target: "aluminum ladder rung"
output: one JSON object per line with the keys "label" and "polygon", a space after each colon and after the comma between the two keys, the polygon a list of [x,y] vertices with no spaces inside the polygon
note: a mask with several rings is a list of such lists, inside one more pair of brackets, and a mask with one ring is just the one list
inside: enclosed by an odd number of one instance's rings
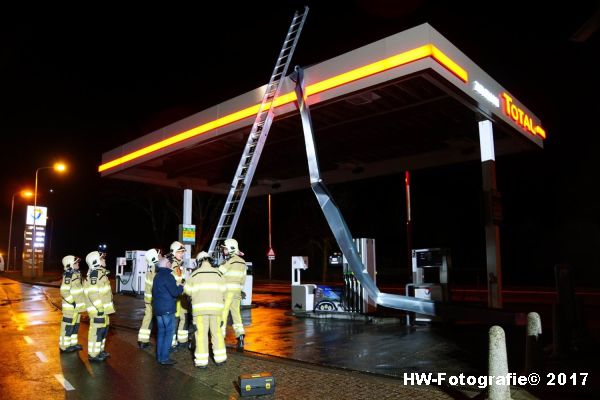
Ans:
{"label": "aluminum ladder rung", "polygon": [[270,106],[278,95],[283,76],[285,77],[301,32],[308,13],[309,8],[305,7],[302,13],[296,12],[289,27],[264,94],[241,157],[219,220],[217,224],[217,229],[213,236],[208,250],[209,254],[215,254],[215,246],[222,241],[232,236],[249,189],[259,160],[274,117],[274,108]]}

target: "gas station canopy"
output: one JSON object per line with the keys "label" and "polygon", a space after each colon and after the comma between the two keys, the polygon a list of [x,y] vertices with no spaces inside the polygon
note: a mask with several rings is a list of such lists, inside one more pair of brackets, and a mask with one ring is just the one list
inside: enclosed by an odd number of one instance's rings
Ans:
{"label": "gas station canopy", "polygon": [[[496,154],[509,154],[541,148],[546,135],[538,118],[517,99],[428,24],[423,24],[304,69],[307,94],[313,121],[322,176],[328,184],[480,159],[478,121],[488,119],[494,123],[494,149]],[[102,176],[172,187],[227,194],[253,122],[265,90],[263,86],[190,116],[105,153],[98,169]],[[310,187],[301,123],[296,105],[293,81],[288,76],[282,84],[281,94],[275,101],[275,118],[250,190],[249,196]]]}

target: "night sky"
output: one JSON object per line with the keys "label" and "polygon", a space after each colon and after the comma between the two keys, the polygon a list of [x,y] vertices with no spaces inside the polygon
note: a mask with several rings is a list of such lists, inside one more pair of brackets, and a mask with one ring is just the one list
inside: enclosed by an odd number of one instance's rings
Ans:
{"label": "night sky", "polygon": [[[109,243],[109,264],[126,249],[168,245],[176,237],[176,216],[164,218],[167,235],[153,235],[145,211],[153,200],[180,202],[181,193],[98,178],[97,168],[102,153],[163,126],[266,83],[295,7],[304,3],[278,1],[272,8],[265,2],[240,5],[230,2],[203,8],[172,5],[151,9],[125,9],[65,10],[54,9],[45,13],[3,12],[0,27],[0,107],[2,143],[1,173],[0,251],[6,255],[11,194],[23,187],[33,188],[35,169],[62,159],[72,165],[68,175],[57,177],[50,171],[40,171],[39,204],[49,205],[53,239],[47,269],[68,252],[83,256],[102,242]],[[600,169],[597,164],[600,132],[594,117],[600,114],[598,61],[600,32],[588,31],[589,35],[575,33],[595,16],[598,27],[598,2],[563,2],[559,5],[490,3],[491,11],[454,2],[366,1],[310,2],[311,9],[293,61],[306,67],[427,21],[539,117],[548,135],[544,151],[498,159],[498,179],[504,202],[503,257],[508,284],[552,284],[551,268],[555,263],[569,263],[577,267],[579,282],[596,287],[600,278]],[[458,262],[467,269],[478,267],[484,233],[477,230],[478,211],[468,214],[475,217],[470,232],[456,233],[467,219],[465,210],[477,207],[481,173],[477,164],[414,173],[417,180],[427,181],[427,188],[415,189],[417,214],[415,238],[417,247],[454,246]],[[395,245],[400,253],[404,242],[401,211],[394,211],[395,221],[386,221],[381,215],[365,221],[360,210],[351,207],[349,225],[359,233],[380,235],[382,263],[390,272]],[[248,224],[264,224],[264,199],[256,199],[243,217]],[[341,196],[354,189],[372,194],[382,183],[376,180],[331,189]],[[282,259],[277,277],[289,277],[288,256],[296,252],[281,236]],[[17,202],[13,240],[22,244],[23,203]],[[278,230],[284,237],[293,221],[282,206],[276,213]],[[264,264],[264,240],[246,251]],[[311,193],[279,196],[278,204],[290,204]],[[450,177],[470,175],[469,187],[459,191],[462,180]],[[327,228],[307,229],[309,236],[327,235]],[[443,198],[444,205],[437,207],[431,196]],[[372,208],[372,201],[365,197],[363,205]],[[401,186],[393,194],[402,199]],[[316,222],[324,223],[314,208]],[[241,228],[241,238],[252,236]]]}

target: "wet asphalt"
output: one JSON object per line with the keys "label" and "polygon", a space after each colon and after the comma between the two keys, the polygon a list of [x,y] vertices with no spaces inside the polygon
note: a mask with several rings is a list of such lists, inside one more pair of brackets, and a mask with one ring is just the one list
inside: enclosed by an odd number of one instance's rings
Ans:
{"label": "wet asphalt", "polygon": [[[143,315],[143,298],[116,294],[117,313],[112,319],[106,348],[113,355],[104,363],[90,363],[87,359],[87,323],[82,323],[78,340],[85,350],[77,353],[61,354],[58,350],[58,335],[61,316],[59,290],[51,284],[43,286],[23,284],[0,276],[0,325],[3,333],[0,351],[2,370],[0,377],[0,399],[60,398],[77,399],[106,399],[239,398],[235,382],[237,375],[265,367],[276,369],[275,364],[262,364],[256,360],[263,358],[282,365],[280,374],[298,374],[297,381],[309,380],[312,373],[327,374],[321,368],[332,368],[336,375],[359,373],[390,378],[395,391],[404,373],[417,372],[482,375],[486,372],[487,330],[474,326],[447,328],[440,325],[409,327],[397,322],[377,324],[331,319],[298,318],[290,313],[290,297],[284,293],[255,293],[252,308],[242,310],[242,316],[246,331],[246,353],[235,353],[235,340],[230,326],[226,338],[229,356],[228,367],[219,370],[211,361],[209,372],[203,374],[194,368],[192,354],[186,349],[173,354],[178,363],[175,367],[160,366],[155,362],[154,349],[139,350],[136,345],[138,328]],[[481,390],[465,387],[451,397],[468,398],[480,394]],[[296,386],[288,388],[291,398],[303,398],[306,388]],[[425,398],[435,398],[439,393],[433,389]],[[302,364],[289,366],[289,359]],[[356,375],[343,378],[356,381]]]}
{"label": "wet asphalt", "polygon": [[[87,323],[81,323],[79,342],[84,348],[82,352],[61,354],[58,350],[58,334],[62,315],[57,307],[60,303],[60,294],[57,287],[24,284],[0,277],[0,322],[3,334],[0,357],[3,361],[3,372],[0,376],[0,398],[15,399],[48,398],[90,399],[101,398],[228,398],[238,397],[234,383],[235,375],[223,379],[215,386],[194,378],[192,355],[186,349],[175,354],[180,363],[174,368],[159,366],[155,361],[153,348],[142,351],[136,347],[137,329],[143,315],[143,299],[134,296],[116,295],[117,314],[111,320],[112,325],[107,342],[107,349],[112,355],[107,361],[100,363],[89,362],[87,358]],[[279,294],[255,294],[253,308],[243,310],[242,314],[247,333],[246,348],[248,355],[262,355],[302,361],[308,365],[325,366],[397,376],[407,370],[429,371],[436,365],[429,350],[437,349],[437,359],[442,360],[454,351],[454,357],[447,367],[471,369],[466,362],[456,360],[457,348],[440,347],[439,339],[418,329],[410,329],[400,325],[369,325],[359,322],[297,318],[289,313],[289,297]],[[230,353],[234,351],[235,339],[229,326],[227,341]]]}

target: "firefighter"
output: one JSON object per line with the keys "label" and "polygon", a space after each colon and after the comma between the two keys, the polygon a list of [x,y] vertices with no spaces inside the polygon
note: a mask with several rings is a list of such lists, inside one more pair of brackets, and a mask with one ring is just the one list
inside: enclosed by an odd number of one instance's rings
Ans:
{"label": "firefighter", "polygon": [[[173,335],[172,345],[176,351],[176,349],[186,347],[188,346],[188,322],[187,322],[189,303],[187,298],[183,295],[182,295],[177,298],[176,313],[176,320],[175,331]],[[180,285],[185,283],[185,272],[183,264],[183,257],[186,250],[183,244],[175,240],[170,246],[171,253],[167,256],[172,265],[172,272],[177,284]]]}
{"label": "firefighter", "polygon": [[150,346],[150,336],[151,332],[153,315],[152,302],[152,290],[153,280],[156,273],[157,266],[160,258],[160,250],[152,248],[146,252],[145,257],[147,264],[147,269],[145,277],[145,288],[144,293],[145,311],[143,321],[138,333],[138,345],[140,349],[143,349]]}
{"label": "firefighter", "polygon": [[223,322],[222,331],[224,337],[226,333],[227,316],[231,312],[233,327],[237,341],[237,348],[240,352],[244,347],[244,338],[245,334],[240,311],[241,299],[245,298],[245,294],[242,290],[245,284],[247,267],[243,258],[243,254],[239,249],[236,239],[226,239],[221,247],[226,261],[219,267],[225,278],[227,289],[222,317]]}
{"label": "firefighter", "polygon": [[70,352],[82,350],[82,346],[78,344],[78,333],[80,322],[80,313],[85,310],[85,300],[81,275],[79,269],[80,258],[71,255],[67,255],[62,260],[64,270],[62,283],[60,287],[60,291],[62,299],[62,312],[63,316],[60,329],[59,344],[60,352]]}
{"label": "firefighter", "polygon": [[198,267],[194,270],[184,286],[184,292],[191,297],[191,307],[195,328],[195,366],[199,368],[206,368],[209,360],[208,335],[210,330],[210,339],[212,347],[214,361],[217,366],[225,363],[227,357],[224,339],[222,332],[222,315],[226,290],[225,280],[220,271],[209,262],[209,254],[203,251],[197,255],[196,260]]}
{"label": "firefighter", "polygon": [[108,276],[109,271],[106,269],[105,254],[97,251],[92,251],[86,257],[86,262],[89,268],[87,278],[84,284],[84,292],[86,296],[86,302],[90,323],[88,335],[88,359],[91,361],[103,361],[111,355],[105,351],[105,346],[109,323],[109,315],[115,312],[114,305],[112,299],[112,292]]}

